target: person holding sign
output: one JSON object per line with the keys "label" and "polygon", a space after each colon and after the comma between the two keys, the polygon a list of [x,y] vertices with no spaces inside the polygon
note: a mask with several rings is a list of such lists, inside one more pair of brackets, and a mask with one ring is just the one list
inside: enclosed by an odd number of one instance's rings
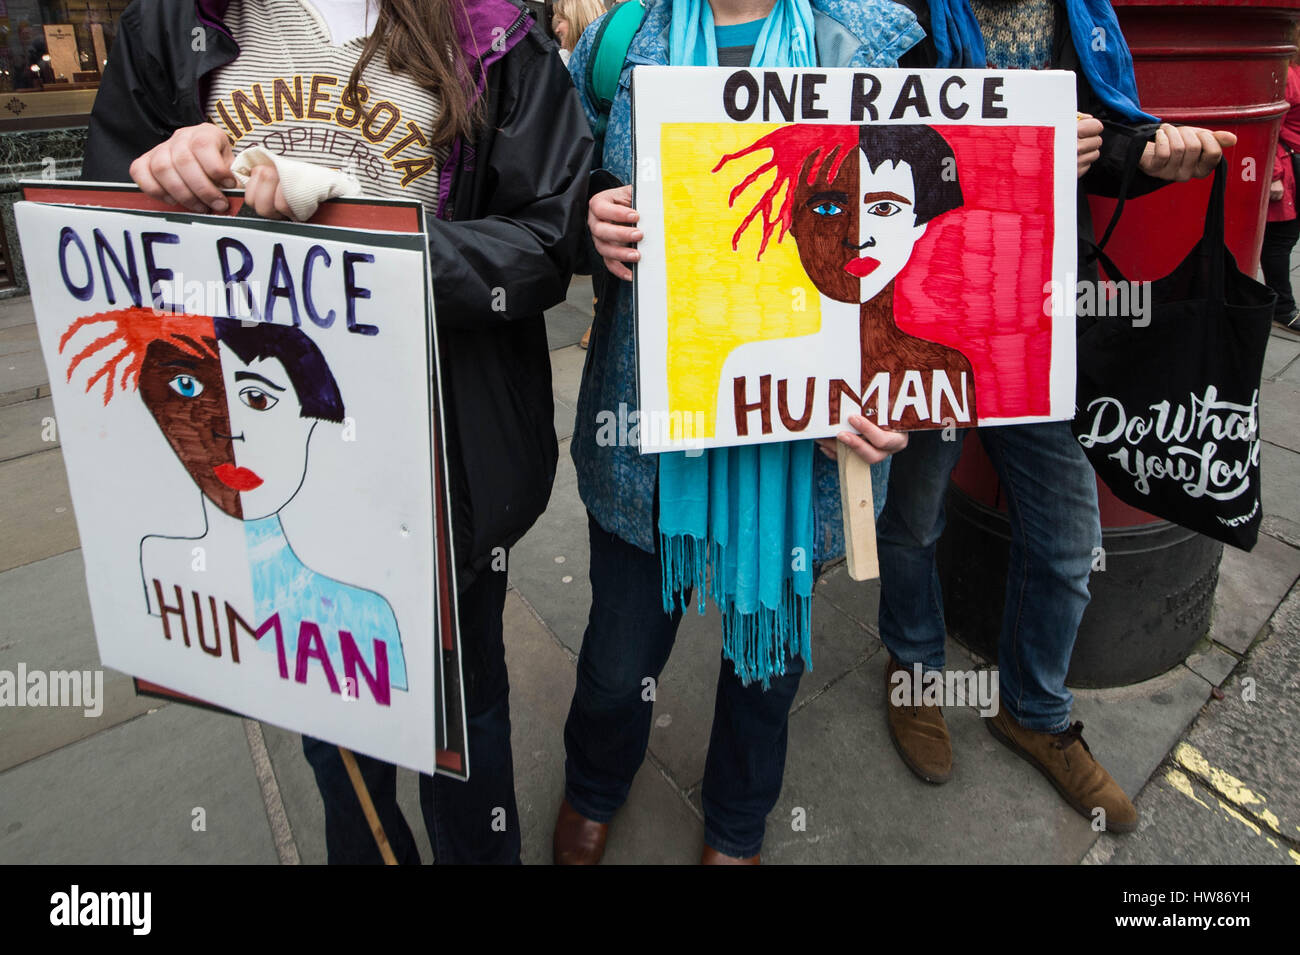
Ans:
{"label": "person holding sign", "polygon": [[[224,190],[245,182],[244,204],[265,218],[309,219],[321,200],[344,193],[424,202],[446,414],[457,601],[472,770],[468,782],[422,776],[419,791],[437,862],[519,862],[520,834],[513,784],[508,689],[502,629],[507,550],[534,522],[548,501],[558,455],[543,310],[563,300],[579,241],[591,140],[568,74],[532,15],[511,0],[367,0],[285,3],[268,0],[139,1],[125,10],[91,118],[83,179],[136,182],[147,195],[197,213],[226,213]],[[204,399],[198,388],[225,384],[260,424],[277,421],[284,441],[305,445],[314,421],[339,419],[342,402],[319,402],[328,369],[316,368],[310,389],[300,343],[261,341],[267,336],[220,324],[209,338],[211,354],[169,356],[190,366],[153,369],[162,345],[146,350],[141,392],[164,433],[211,501],[224,515],[265,518],[283,476],[240,467],[184,437]],[[397,862],[419,862],[411,831],[396,805],[394,766],[359,755],[351,768],[333,744],[303,738],[325,805],[330,862],[377,862],[382,849],[362,809],[375,814]],[[383,646],[389,684],[405,683],[399,636],[378,603],[368,609],[376,641],[359,648],[355,665],[377,675]],[[274,525],[260,526],[272,573],[311,580],[320,602],[366,603],[366,594],[288,563]],[[340,334],[375,335],[376,329],[354,322],[350,311],[337,325]],[[231,376],[202,364],[220,349]],[[357,768],[365,785],[355,790],[348,776]],[[384,421],[360,421],[356,427],[384,428]],[[279,381],[264,366],[286,372]]]}
{"label": "person holding sign", "polygon": [[[1070,723],[1071,695],[1064,682],[1080,620],[1089,599],[1088,582],[1093,557],[1102,542],[1094,473],[1066,421],[982,429],[979,433],[1008,497],[1012,541],[999,658],[1000,710],[984,724],[994,736],[1041,771],[1075,810],[1115,831],[1131,831],[1137,824],[1136,808],[1082,740],[1082,723]],[[1064,68],[1078,75],[1078,203],[1081,240],[1093,234],[1086,194],[1116,195],[1130,154],[1141,156],[1129,195],[1211,173],[1236,138],[1230,133],[1161,124],[1140,110],[1130,56],[1109,1],[1103,0],[904,0],[926,27],[930,38],[903,57],[909,67]],[[945,630],[934,548],[944,526],[944,494],[963,445],[962,437],[932,431],[913,434],[908,449],[894,460],[889,494],[877,528],[881,572],[880,633],[891,655],[885,685],[889,732],[907,767],[927,782],[944,783],[952,774],[952,747],[941,707],[892,690],[916,665],[928,672],[943,669]],[[1098,278],[1081,249],[1082,285]]]}
{"label": "person holding sign", "polygon": [[[710,595],[722,615],[723,649],[702,797],[705,820],[704,863],[757,863],[767,815],[781,793],[790,707],[809,653],[811,590],[816,565],[843,553],[842,518],[833,439],[817,455],[812,441],[722,449],[691,457],[685,452],[641,456],[633,439],[613,438],[599,423],[609,415],[638,415],[631,271],[642,236],[629,185],[632,169],[629,75],[631,64],[889,67],[922,36],[911,13],[894,3],[872,0],[645,0],[644,17],[620,64],[623,78],[608,115],[601,172],[595,173],[587,220],[596,249],[613,277],[600,298],[582,383],[572,448],[581,498],[589,511],[592,604],[578,664],[577,683],[565,730],[567,783],[553,838],[554,860],[566,864],[595,863],[602,859],[609,822],[622,805],[645,754],[652,720],[653,687],[668,660],[685,605]],[[875,464],[873,484],[883,492],[886,459],[908,439],[855,415],[839,439]],[[570,63],[574,77],[585,77],[603,27],[620,14],[617,9],[584,33]],[[606,121],[587,89],[583,106],[596,129]]]}

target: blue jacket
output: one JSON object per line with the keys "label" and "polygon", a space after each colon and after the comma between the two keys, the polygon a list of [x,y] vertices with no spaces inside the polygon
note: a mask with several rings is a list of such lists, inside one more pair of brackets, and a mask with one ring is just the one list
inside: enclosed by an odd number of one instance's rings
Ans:
{"label": "blue jacket", "polygon": [[[630,283],[609,277],[598,307],[584,368],[571,447],[581,499],[602,528],[647,551],[654,552],[657,533],[654,516],[658,455],[643,455],[631,444],[597,446],[598,414],[608,409],[621,421],[637,409],[635,342]],[[891,67],[925,35],[913,13],[904,6],[885,0],[812,0],[819,65],[870,68]],[[607,127],[604,158],[593,161],[624,183],[630,182],[632,165],[630,87],[633,65],[667,65],[671,0],[645,0],[645,18],[629,49]],[[837,467],[819,452],[815,456],[814,564],[841,556],[844,550]],[[569,65],[589,120],[594,126],[598,115],[587,97],[583,80],[599,20],[583,32]],[[878,510],[887,467],[872,467]]]}

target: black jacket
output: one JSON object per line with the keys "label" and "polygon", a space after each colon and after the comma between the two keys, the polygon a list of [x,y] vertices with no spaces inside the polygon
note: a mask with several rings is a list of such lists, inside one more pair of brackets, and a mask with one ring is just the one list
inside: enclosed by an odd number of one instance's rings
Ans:
{"label": "black jacket", "polygon": [[[480,73],[485,67],[484,117],[474,142],[455,145],[445,171],[451,193],[440,214],[427,214],[448,450],[458,585],[462,590],[492,561],[495,548],[514,544],[546,508],[554,478],[557,456],[549,355],[542,311],[562,301],[584,233],[585,204],[592,139],[576,93],[553,44],[514,0],[478,0],[472,7],[462,45]],[[239,56],[238,46],[220,22],[227,0],[136,0],[124,11],[93,110],[82,178],[93,181],[129,181],[129,163],[182,127],[204,123],[205,76]]]}
{"label": "black jacket", "polygon": [[[1096,265],[1088,260],[1085,244],[1094,240],[1094,229],[1087,194],[1111,197],[1118,197],[1126,165],[1137,163],[1139,144],[1148,141],[1158,128],[1158,124],[1131,125],[1109,110],[1099,99],[1082,71],[1064,11],[1058,7],[1057,28],[1053,43],[1052,69],[1075,71],[1078,110],[1103,120],[1101,156],[1078,183],[1078,229],[1080,241],[1078,264],[1080,280],[1094,280],[1098,277]],[[900,66],[918,69],[936,67],[937,51],[930,33],[929,0],[896,0],[911,9],[926,32],[926,37],[900,59]],[[1130,197],[1146,194],[1166,185],[1166,181],[1151,177],[1134,168],[1128,193]]]}

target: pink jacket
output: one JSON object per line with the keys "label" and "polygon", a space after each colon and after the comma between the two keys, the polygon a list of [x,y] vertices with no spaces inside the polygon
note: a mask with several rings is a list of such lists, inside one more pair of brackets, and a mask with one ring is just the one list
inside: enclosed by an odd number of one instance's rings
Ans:
{"label": "pink jacket", "polygon": [[1280,199],[1269,203],[1267,221],[1287,221],[1297,218],[1296,193],[1296,181],[1290,152],[1300,152],[1300,66],[1292,64],[1288,71],[1285,96],[1291,108],[1283,119],[1273,168],[1272,181],[1282,181],[1285,195]]}

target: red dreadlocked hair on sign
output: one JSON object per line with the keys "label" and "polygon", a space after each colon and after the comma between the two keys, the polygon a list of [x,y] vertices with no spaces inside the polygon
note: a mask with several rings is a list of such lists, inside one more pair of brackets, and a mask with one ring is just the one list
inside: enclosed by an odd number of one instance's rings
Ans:
{"label": "red dreadlocked hair on sign", "polygon": [[[857,126],[800,124],[781,127],[739,151],[722,157],[711,172],[717,173],[726,163],[764,149],[771,149],[772,156],[730,191],[729,206],[733,206],[740,195],[759,178],[770,170],[775,170],[775,179],[757,200],[733,235],[733,250],[737,249],[741,237],[752,221],[761,213],[762,238],[757,258],[760,259],[778,225],[780,230],[776,241],[781,241],[791,225],[794,192],[802,175],[806,185],[814,185],[819,174],[824,171],[824,181],[829,185],[838,174],[841,166],[859,145],[859,131]],[[785,195],[779,210],[774,213],[773,206],[784,187]]]}
{"label": "red dreadlocked hair on sign", "polygon": [[[131,377],[137,386],[147,347],[155,341],[164,341],[197,358],[218,358],[213,319],[209,316],[161,313],[142,306],[99,313],[79,318],[62,334],[59,343],[60,354],[78,330],[94,324],[106,323],[112,326],[112,330],[86,345],[70,361],[67,372],[68,382],[82,361],[116,344],[123,345],[116,353],[107,358],[87,382],[85,390],[88,394],[99,379],[105,378],[104,406],[108,404],[114,392],[114,381],[124,391]],[[116,374],[119,366],[123,366],[120,377]]]}

